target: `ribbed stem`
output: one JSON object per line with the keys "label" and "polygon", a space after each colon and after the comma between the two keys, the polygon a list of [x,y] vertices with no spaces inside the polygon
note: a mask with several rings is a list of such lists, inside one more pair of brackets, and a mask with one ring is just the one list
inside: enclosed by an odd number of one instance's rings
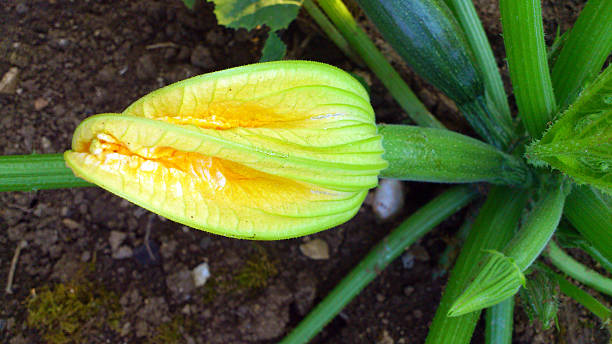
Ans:
{"label": "ribbed stem", "polygon": [[568,196],[564,211],[564,214],[570,222],[608,261],[612,261],[612,210],[601,197],[605,197],[596,193],[588,186],[578,186],[573,188],[572,193]]}
{"label": "ribbed stem", "polygon": [[521,229],[504,250],[505,255],[512,258],[519,268],[524,271],[528,268],[544,249],[552,236],[560,221],[566,196],[566,186],[555,183],[551,183],[540,201],[534,207],[527,220]]}
{"label": "ribbed stem", "polygon": [[30,155],[20,155],[0,156],[0,191],[32,191],[46,189],[52,189],[91,186],[94,185],[75,176],[71,170],[65,164],[64,159],[62,154],[34,154]]}
{"label": "ribbed stem", "polygon": [[491,306],[504,300],[518,291],[525,279],[522,272],[526,270],[540,254],[552,236],[559,223],[562,213],[566,192],[564,183],[560,184],[553,182],[544,188],[542,197],[534,207],[527,220],[520,230],[508,244],[502,253],[498,252],[488,255],[475,278],[457,299],[449,311],[449,315],[457,316],[483,308]]}
{"label": "ribbed stem", "polygon": [[319,26],[331,41],[348,57],[354,62],[360,65],[364,63],[361,59],[352,49],[347,41],[319,8],[313,0],[303,0],[303,6],[308,13]]}
{"label": "ribbed stem", "polygon": [[548,256],[553,264],[560,270],[573,278],[590,287],[608,295],[612,296],[612,280],[603,276],[595,271],[588,268],[571,257],[567,254],[552,241],[549,243]]}
{"label": "ribbed stem", "polygon": [[553,115],[556,107],[549,71],[543,29],[540,0],[500,0],[500,7],[503,30],[503,34],[510,75],[520,116],[529,134],[534,138],[539,138]]}
{"label": "ribbed stem", "polygon": [[552,70],[552,81],[557,101],[562,110],[574,101],[583,88],[597,76],[612,49],[612,0],[589,0],[584,7],[572,29]]}
{"label": "ribbed stem", "polygon": [[358,25],[346,7],[341,0],[319,0],[319,4],[323,10],[349,43],[354,51],[359,55],[389,91],[394,98],[416,124],[427,127],[445,128],[424,106],[397,72],[384,57],[374,44]]}
{"label": "ribbed stem", "polygon": [[523,209],[526,204],[529,193],[521,190],[515,190],[504,187],[493,187],[490,192],[475,221],[452,271],[450,277],[433,321],[430,327],[426,343],[431,344],[435,343],[442,344],[465,344],[469,343],[480,315],[480,311],[471,313],[458,317],[448,317],[447,313],[452,303],[468,284],[477,271],[479,261],[485,256],[484,249],[500,249],[504,247],[515,231]]}
{"label": "ribbed stem", "polygon": [[514,298],[511,297],[487,309],[486,312],[485,343],[488,344],[512,344],[513,323],[514,305],[515,305]]}
{"label": "ribbed stem", "polygon": [[402,125],[378,125],[378,133],[383,136],[384,159],[389,162],[389,167],[381,172],[381,177],[415,181],[455,183],[480,182],[484,181],[496,184],[517,185],[528,187],[531,183],[531,176],[529,171],[522,161],[514,156],[504,153],[493,146],[470,137],[446,130]]}
{"label": "ribbed stem", "polygon": [[434,199],[417,211],[395,229],[370,251],[367,255],[311,312],[281,343],[306,343],[314,336],[334,317],[341,311],[343,307],[347,304],[393,260],[403,253],[405,249],[435,226],[467,204],[478,195],[470,186],[459,186],[451,189]]}
{"label": "ribbed stem", "polygon": [[446,2],[453,11],[465,33],[476,61],[476,65],[480,67],[480,71],[482,75],[485,87],[486,97],[491,108],[496,110],[494,115],[499,123],[506,123],[510,124],[512,120],[507,98],[504,87],[495,58],[485,32],[471,0],[447,0]]}

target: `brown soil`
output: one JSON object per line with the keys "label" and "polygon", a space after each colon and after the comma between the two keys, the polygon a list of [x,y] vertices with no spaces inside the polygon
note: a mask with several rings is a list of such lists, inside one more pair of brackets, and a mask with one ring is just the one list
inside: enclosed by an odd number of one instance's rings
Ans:
{"label": "brown soil", "polygon": [[[19,259],[12,296],[2,293],[0,312],[0,341],[10,343],[43,343],[43,332],[26,323],[28,296],[60,283],[77,284],[85,277],[121,305],[122,317],[118,324],[89,325],[79,341],[88,343],[153,342],[200,343],[271,343],[281,338],[356,265],[372,246],[413,211],[446,188],[442,185],[406,183],[406,204],[397,220],[379,223],[367,203],[353,220],[339,227],[309,237],[276,242],[251,242],[220,237],[169,222],[98,188],[6,193],[0,196],[0,281],[3,289],[13,255],[20,239],[28,242]],[[73,130],[82,119],[95,113],[120,111],[144,94],[175,81],[206,72],[257,62],[266,31],[234,31],[217,26],[210,3],[201,4],[194,13],[186,10],[180,1],[69,1],[57,0],[19,1],[11,0],[0,3],[0,76],[15,66],[19,71],[17,90],[12,94],[0,94],[0,154],[55,153],[68,149]],[[465,216],[464,211],[450,218],[409,250],[415,258],[413,267],[405,268],[400,259],[391,264],[313,341],[317,343],[423,343],[447,276],[438,261]],[[529,324],[522,309],[516,309],[515,343],[606,343],[606,334],[581,307],[565,301],[559,323],[561,331],[539,331]],[[370,73],[351,64],[316,28],[304,14],[282,36],[288,44],[291,58],[323,61],[352,72]],[[408,72],[404,74],[430,110],[452,127],[467,132],[452,103]],[[380,122],[397,123],[406,118],[382,86],[372,75],[372,102]],[[546,29],[551,34],[560,22],[564,30],[574,21],[579,7],[569,1],[557,6],[545,1]],[[498,56],[504,54],[494,1],[476,1]],[[329,245],[330,259],[314,261],[301,253],[298,245],[318,237]],[[212,276],[204,287],[194,288],[188,271],[204,261],[209,263]],[[150,246],[157,259],[150,260],[144,243],[148,227],[150,234]],[[119,247],[112,248],[110,237],[122,237],[115,232],[126,233]],[[481,325],[473,341],[483,342]],[[121,252],[131,257],[117,260]]]}

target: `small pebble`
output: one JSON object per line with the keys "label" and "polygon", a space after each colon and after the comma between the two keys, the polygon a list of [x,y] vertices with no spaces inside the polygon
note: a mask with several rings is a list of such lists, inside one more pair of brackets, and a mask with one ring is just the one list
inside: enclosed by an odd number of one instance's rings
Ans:
{"label": "small pebble", "polygon": [[387,221],[392,219],[400,212],[404,205],[404,189],[401,181],[390,179],[382,179],[379,184],[378,188],[375,190],[373,204],[373,211],[378,218],[382,221]]}
{"label": "small pebble", "polygon": [[192,274],[194,281],[194,283],[196,287],[200,287],[204,285],[210,276],[210,272],[208,264],[205,262],[197,266],[192,270]]}
{"label": "small pebble", "polygon": [[123,245],[117,249],[117,251],[112,254],[112,258],[115,259],[126,259],[132,257],[133,253],[133,249],[126,245]]}
{"label": "small pebble", "polygon": [[411,286],[408,286],[404,288],[404,294],[405,296],[409,296],[413,294],[415,290],[415,288]]}
{"label": "small pebble", "polygon": [[111,231],[109,238],[109,243],[113,252],[115,252],[123,242],[127,236],[127,233],[123,232],[115,231]]}
{"label": "small pebble", "polygon": [[27,13],[29,8],[28,7],[25,3],[21,2],[17,4],[15,8],[16,13],[20,15],[23,15]]}
{"label": "small pebble", "polygon": [[45,99],[46,98],[38,97],[34,102],[34,109],[37,111],[39,111],[43,109],[49,104],[49,100]]}
{"label": "small pebble", "polygon": [[401,260],[403,268],[406,269],[411,269],[414,265],[415,258],[413,254],[410,252],[406,252],[401,256]]}
{"label": "small pebble", "polygon": [[91,259],[91,255],[90,251],[83,251],[81,255],[81,261],[83,262],[87,262]]}
{"label": "small pebble", "polygon": [[299,246],[300,251],[306,256],[312,259],[317,260],[326,260],[330,258],[329,247],[327,243],[321,239],[316,238]]}
{"label": "small pebble", "polygon": [[12,67],[5,73],[0,81],[0,93],[9,94],[13,94],[16,92],[18,81],[19,69],[15,67]]}

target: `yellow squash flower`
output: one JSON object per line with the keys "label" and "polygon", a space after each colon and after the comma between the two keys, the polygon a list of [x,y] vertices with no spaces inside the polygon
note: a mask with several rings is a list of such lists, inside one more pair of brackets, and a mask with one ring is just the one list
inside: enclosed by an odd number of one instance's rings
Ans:
{"label": "yellow squash flower", "polygon": [[374,114],[366,90],[350,75],[332,66],[307,61],[282,61],[244,66],[199,76],[164,87],[141,98],[120,114],[101,114],[87,118],[75,130],[71,150],[65,153],[65,160],[76,175],[149,210],[182,224],[225,236],[263,240],[281,239],[305,235],[335,226],[349,220],[358,210],[369,189],[376,186],[379,171],[388,165],[382,158],[383,148],[374,121]]}

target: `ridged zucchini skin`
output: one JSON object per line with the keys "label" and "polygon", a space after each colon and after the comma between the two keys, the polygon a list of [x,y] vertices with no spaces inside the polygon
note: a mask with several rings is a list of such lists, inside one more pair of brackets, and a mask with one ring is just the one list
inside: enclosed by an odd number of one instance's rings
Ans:
{"label": "ridged zucchini skin", "polygon": [[444,2],[439,0],[357,0],[361,7],[377,27],[384,37],[413,70],[454,100],[464,115],[478,134],[498,147],[506,147],[512,136],[512,125],[499,123],[491,116],[484,97],[484,84],[474,62],[462,29]]}

